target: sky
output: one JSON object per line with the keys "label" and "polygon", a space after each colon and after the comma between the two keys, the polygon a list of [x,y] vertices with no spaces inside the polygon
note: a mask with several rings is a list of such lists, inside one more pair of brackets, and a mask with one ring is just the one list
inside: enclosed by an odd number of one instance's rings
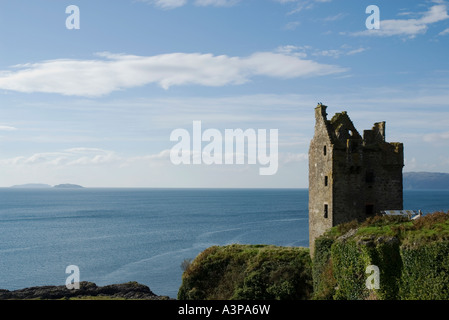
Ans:
{"label": "sky", "polygon": [[[93,0],[1,0],[0,5],[0,187],[29,183],[61,184],[72,183],[90,187],[212,188],[308,188],[308,148],[314,132],[314,109],[319,101],[326,105],[329,116],[346,110],[359,132],[371,128],[375,122],[386,121],[386,141],[404,143],[405,171],[449,172],[449,1],[379,0]],[[175,164],[172,160],[173,150],[182,139],[170,139],[175,129],[191,133],[189,151],[195,156],[194,123],[201,123],[201,132],[210,130],[224,138],[226,130],[278,131],[277,145],[266,139],[267,152],[277,152],[277,166],[274,174],[260,175],[263,162],[236,164],[223,163]],[[380,20],[379,29],[372,29],[376,12],[366,9],[371,5],[377,6]],[[200,154],[211,141],[199,141]],[[67,8],[72,5],[79,9],[79,14]]]}

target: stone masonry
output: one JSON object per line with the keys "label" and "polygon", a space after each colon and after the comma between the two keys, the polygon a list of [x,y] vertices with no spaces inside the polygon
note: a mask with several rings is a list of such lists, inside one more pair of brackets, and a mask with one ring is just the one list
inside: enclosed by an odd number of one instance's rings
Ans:
{"label": "stone masonry", "polygon": [[331,120],[327,120],[326,106],[319,104],[315,109],[315,132],[309,148],[309,245],[312,256],[314,251],[314,240],[321,235],[328,229],[339,224],[354,220],[362,221],[371,216],[383,210],[403,210],[402,169],[404,165],[402,143],[389,143],[385,141],[385,122],[375,123],[371,130],[364,130],[363,137],[358,133],[346,112],[336,113]]}

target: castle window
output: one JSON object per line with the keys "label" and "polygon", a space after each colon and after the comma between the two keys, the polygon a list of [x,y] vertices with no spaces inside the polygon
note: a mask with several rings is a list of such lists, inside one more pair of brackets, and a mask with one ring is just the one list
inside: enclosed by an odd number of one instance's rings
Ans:
{"label": "castle window", "polygon": [[367,204],[365,207],[365,211],[366,215],[370,215],[374,214],[374,205],[370,204]]}
{"label": "castle window", "polygon": [[325,186],[328,186],[328,176],[325,176],[324,183]]}
{"label": "castle window", "polygon": [[374,173],[372,170],[368,170],[366,171],[366,175],[365,179],[366,183],[374,183],[375,178]]}
{"label": "castle window", "polygon": [[324,204],[324,218],[327,219],[328,217],[328,204]]}
{"label": "castle window", "polygon": [[328,155],[327,154],[327,148],[328,147],[324,146],[323,151],[324,156]]}

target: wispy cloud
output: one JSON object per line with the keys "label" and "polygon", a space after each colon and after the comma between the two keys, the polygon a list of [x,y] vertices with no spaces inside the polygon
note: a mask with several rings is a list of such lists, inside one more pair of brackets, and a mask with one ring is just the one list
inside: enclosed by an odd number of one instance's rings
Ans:
{"label": "wispy cloud", "polygon": [[140,0],[141,2],[145,2],[150,3],[159,8],[164,9],[172,9],[177,8],[183,6],[187,3],[187,0]]}
{"label": "wispy cloud", "polygon": [[381,20],[380,29],[366,30],[359,32],[351,33],[355,36],[376,36],[380,37],[401,36],[413,38],[420,34],[425,34],[429,27],[429,25],[445,20],[449,18],[446,5],[442,4],[431,6],[428,11],[421,13],[421,18]]}
{"label": "wispy cloud", "polygon": [[322,20],[328,22],[329,22],[341,20],[342,19],[348,15],[347,13],[338,13],[338,14],[330,16],[327,17]]}
{"label": "wispy cloud", "polygon": [[10,126],[0,125],[0,131],[13,131],[17,130],[17,128]]}
{"label": "wispy cloud", "polygon": [[448,35],[449,33],[449,28],[446,29],[439,33],[439,35],[443,36],[444,35]]}
{"label": "wispy cloud", "polygon": [[241,0],[195,0],[194,4],[198,6],[206,6],[225,7],[232,6],[237,4]]}
{"label": "wispy cloud", "polygon": [[292,21],[288,23],[284,26],[284,29],[289,30],[295,30],[300,24],[300,22],[298,21]]}
{"label": "wispy cloud", "polygon": [[84,165],[98,165],[116,162],[121,159],[114,152],[95,148],[73,148],[60,151],[36,153],[28,156],[19,156],[12,158],[0,160],[0,164],[5,165],[41,165],[58,166],[65,165],[63,166]]}
{"label": "wispy cloud", "polygon": [[[142,2],[146,2],[151,4],[158,8],[165,9],[170,10],[168,9],[173,9],[184,6],[188,3],[188,0],[139,0]],[[207,6],[224,7],[228,7],[237,4],[241,0],[193,0],[193,4],[197,6]]]}
{"label": "wispy cloud", "polygon": [[287,14],[292,14],[297,13],[303,10],[311,9],[318,3],[323,3],[330,2],[333,0],[273,0],[275,1],[282,4],[289,4],[293,6],[293,9]]}
{"label": "wispy cloud", "polygon": [[433,133],[427,134],[423,136],[423,140],[426,142],[435,143],[437,144],[449,142],[449,131],[445,131],[447,132]]}
{"label": "wispy cloud", "polygon": [[277,52],[294,56],[305,58],[310,55],[313,56],[322,56],[326,57],[339,58],[343,56],[349,56],[361,53],[368,49],[361,47],[355,49],[348,45],[343,45],[336,49],[320,49],[314,48],[310,46],[306,46],[284,45],[286,46],[281,46],[276,49]]}
{"label": "wispy cloud", "polygon": [[346,55],[352,55],[356,54],[361,53],[367,50],[367,49],[362,47],[357,49],[351,50],[348,52],[346,52]]}
{"label": "wispy cloud", "polygon": [[0,71],[0,88],[6,90],[29,93],[35,92],[48,93],[55,93],[72,96],[99,96],[106,95],[114,91],[155,83],[167,90],[172,86],[187,85],[215,86],[238,85],[244,84],[254,77],[263,76],[285,79],[302,77],[323,76],[343,72],[347,70],[339,66],[323,64],[310,60],[305,60],[296,56],[273,52],[257,52],[247,57],[231,57],[224,55],[215,56],[211,54],[189,53],[177,53],[148,56],[122,55],[107,53],[98,54],[100,59],[86,60],[61,59],[18,65],[7,71]]}

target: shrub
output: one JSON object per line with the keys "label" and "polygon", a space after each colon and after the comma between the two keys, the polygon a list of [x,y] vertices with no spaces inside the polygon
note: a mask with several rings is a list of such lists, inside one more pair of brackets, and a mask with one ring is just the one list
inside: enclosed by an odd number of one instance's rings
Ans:
{"label": "shrub", "polygon": [[311,259],[307,248],[301,248],[252,245],[231,245],[220,247],[213,247],[205,250],[194,260],[188,269],[183,275],[182,284],[178,293],[178,299],[213,300],[245,299],[249,300],[280,299],[284,300],[291,299],[309,299],[312,293]]}
{"label": "shrub", "polygon": [[180,266],[181,270],[184,272],[189,270],[191,264],[193,259],[189,258],[185,259],[184,259]]}

